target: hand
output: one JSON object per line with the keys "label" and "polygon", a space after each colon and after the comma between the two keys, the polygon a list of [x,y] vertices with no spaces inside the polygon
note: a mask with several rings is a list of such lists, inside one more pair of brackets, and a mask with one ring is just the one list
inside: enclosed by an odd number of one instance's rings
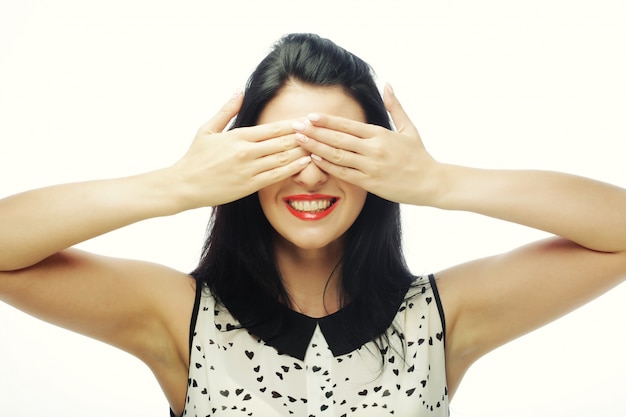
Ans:
{"label": "hand", "polygon": [[295,133],[291,122],[285,121],[250,127],[238,128],[228,131],[224,131],[228,123],[238,113],[244,96],[238,94],[228,101],[212,119],[200,128],[191,146],[183,158],[172,167],[175,172],[175,178],[180,179],[186,209],[224,204],[242,198],[255,192],[264,187],[292,176],[304,168],[311,160],[309,154],[298,145],[295,139]]}
{"label": "hand", "polygon": [[[436,187],[433,180],[435,170],[439,164],[425,150],[418,132],[396,98],[391,87],[387,86],[384,92],[384,102],[397,128],[397,132],[377,126],[337,117],[315,114],[309,115],[309,120],[299,132],[297,139],[300,146],[312,154],[313,161],[320,169],[341,180],[351,183],[383,198],[397,202],[419,205],[429,205]],[[295,128],[301,128],[302,124],[295,123]]]}

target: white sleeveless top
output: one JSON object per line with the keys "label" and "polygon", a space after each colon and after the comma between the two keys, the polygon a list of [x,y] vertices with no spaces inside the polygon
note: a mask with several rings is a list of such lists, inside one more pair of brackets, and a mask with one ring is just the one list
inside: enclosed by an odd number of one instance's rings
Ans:
{"label": "white sleeveless top", "polygon": [[341,340],[341,329],[337,325],[337,313],[317,320],[289,310],[294,334],[288,335],[293,343],[269,345],[263,338],[242,327],[233,316],[206,291],[199,292],[194,310],[195,329],[192,334],[187,398],[183,416],[204,417],[212,416],[307,417],[374,417],[391,416],[400,417],[449,417],[448,398],[445,374],[445,320],[434,277],[417,277],[397,310],[392,326],[388,330],[389,341],[380,346],[371,340],[360,346],[347,347]]}

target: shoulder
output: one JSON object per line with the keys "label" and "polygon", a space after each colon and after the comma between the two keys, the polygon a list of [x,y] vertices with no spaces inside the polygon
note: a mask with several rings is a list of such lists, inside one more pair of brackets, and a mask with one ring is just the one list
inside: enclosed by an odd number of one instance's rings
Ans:
{"label": "shoulder", "polygon": [[27,313],[46,321],[115,346],[143,359],[159,353],[150,350],[162,348],[153,341],[165,336],[172,341],[181,338],[182,331],[178,329],[189,317],[193,304],[196,283],[189,275],[161,265],[143,261],[102,256],[74,249],[66,249],[31,267],[16,271],[0,273],[0,299]]}
{"label": "shoulder", "polygon": [[437,284],[446,316],[446,349],[448,372],[457,375],[457,379],[477,359],[496,348],[545,324],[554,320],[596,297],[624,280],[624,267],[626,259],[623,252],[610,253],[591,250],[563,238],[552,237],[533,242],[504,253],[468,262],[441,272],[437,273]]}

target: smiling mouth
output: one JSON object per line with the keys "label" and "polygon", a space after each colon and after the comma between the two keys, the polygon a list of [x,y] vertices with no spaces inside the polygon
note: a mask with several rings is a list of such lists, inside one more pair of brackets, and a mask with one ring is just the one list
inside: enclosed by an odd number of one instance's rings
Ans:
{"label": "smiling mouth", "polygon": [[302,220],[319,220],[325,217],[333,211],[337,203],[340,199],[336,197],[321,195],[299,195],[297,196],[290,196],[283,199],[287,208],[292,215]]}
{"label": "smiling mouth", "polygon": [[296,211],[301,212],[315,213],[327,210],[337,202],[337,198],[331,198],[327,199],[305,200],[287,200],[287,204]]}

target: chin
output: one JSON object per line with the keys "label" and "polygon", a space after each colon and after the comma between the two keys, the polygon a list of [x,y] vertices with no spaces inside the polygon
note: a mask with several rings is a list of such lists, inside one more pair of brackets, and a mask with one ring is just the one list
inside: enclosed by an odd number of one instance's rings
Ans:
{"label": "chin", "polygon": [[306,250],[316,250],[325,248],[329,246],[331,244],[328,242],[294,242],[296,243],[291,243],[301,249]]}
{"label": "chin", "polygon": [[297,237],[287,236],[283,236],[279,235],[280,239],[281,240],[286,243],[290,246],[296,247],[303,250],[318,250],[327,248],[332,247],[336,247],[342,243],[340,243],[342,239],[335,237],[330,238],[330,237],[313,236],[308,238]]}

